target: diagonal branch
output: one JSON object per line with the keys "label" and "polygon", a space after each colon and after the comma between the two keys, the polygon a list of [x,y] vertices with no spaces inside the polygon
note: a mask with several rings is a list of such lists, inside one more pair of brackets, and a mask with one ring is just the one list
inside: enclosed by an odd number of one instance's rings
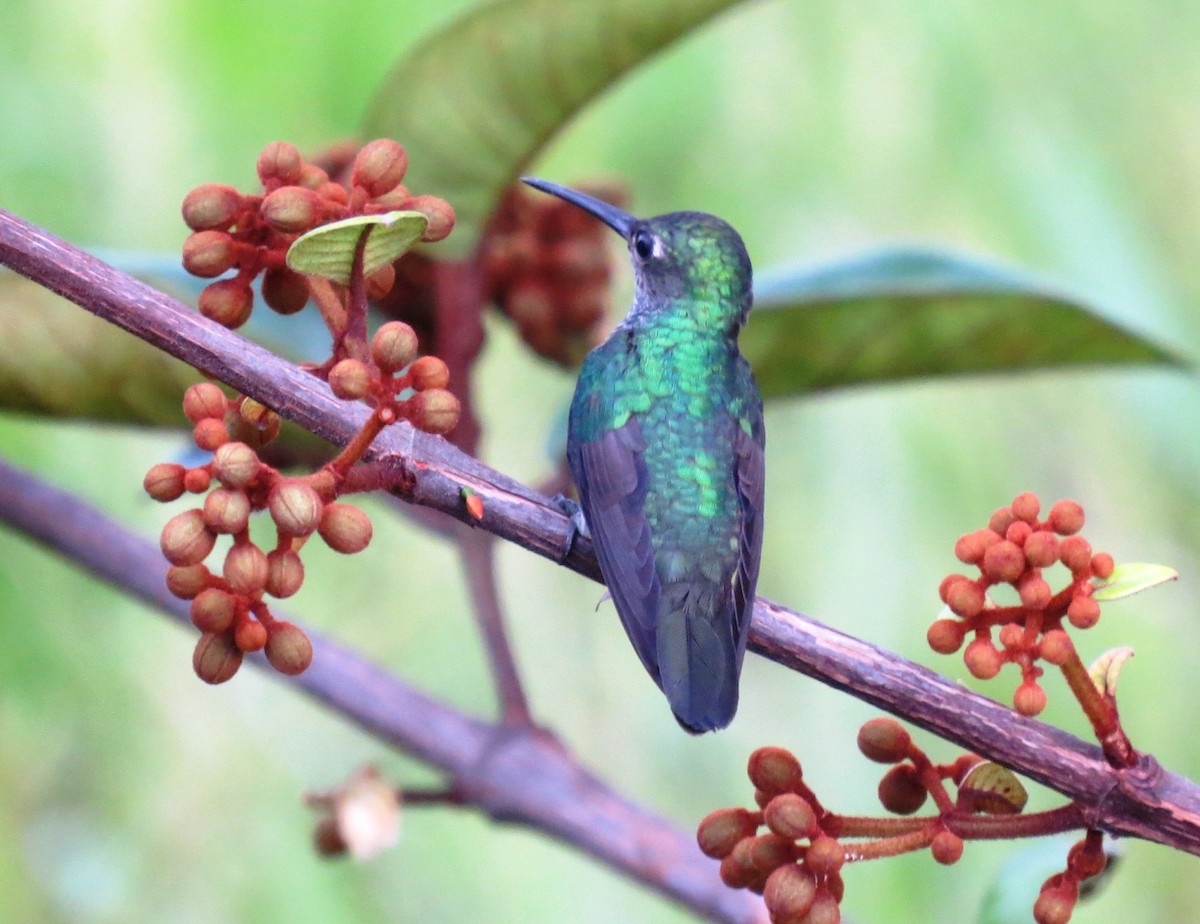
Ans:
{"label": "diagonal branch", "polygon": [[[622,797],[585,770],[551,733],[528,726],[484,723],[414,689],[354,653],[306,629],[314,645],[314,663],[301,676],[286,678],[269,670],[270,675],[294,686],[387,742],[448,773],[457,793],[496,820],[525,824],[573,846],[713,920],[738,924],[761,923],[765,913],[758,897],[725,888],[717,876],[717,863],[701,854],[692,836]],[[165,587],[166,564],[156,544],[130,532],[76,496],[53,487],[0,459],[0,521],[34,538],[108,582],[190,626],[187,603],[172,596]],[[266,660],[257,654],[251,659],[261,666]]]}
{"label": "diagonal branch", "polygon": [[[1117,771],[1105,764],[1099,749],[1053,727],[1022,717],[915,664],[837,632],[761,598],[756,603],[750,646],[761,654],[890,711],[946,739],[1006,765],[1084,804],[1095,826],[1200,854],[1200,786],[1164,770],[1147,754],[1131,770]],[[252,343],[200,317],[184,305],[0,209],[0,260],[28,277],[268,405],[320,436],[342,444],[354,434],[367,412],[334,399],[323,384]],[[410,502],[439,510],[471,524],[459,491],[469,486],[485,503],[480,527],[545,557],[559,561],[569,533],[566,517],[543,497],[433,437],[401,424],[386,431],[373,446],[372,458],[395,469],[395,493]],[[577,542],[563,564],[597,580],[598,569],[587,542]]]}

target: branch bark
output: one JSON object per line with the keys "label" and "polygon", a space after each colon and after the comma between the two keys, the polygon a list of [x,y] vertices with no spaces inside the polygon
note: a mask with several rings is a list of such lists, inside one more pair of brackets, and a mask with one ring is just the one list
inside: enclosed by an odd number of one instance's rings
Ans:
{"label": "branch bark", "polygon": [[[752,650],[847,692],[975,752],[1006,765],[1082,803],[1093,826],[1200,854],[1200,786],[1162,769],[1150,755],[1140,755],[1137,766],[1120,772],[1106,765],[1098,747],[1035,720],[1026,719],[911,662],[830,629],[761,597],[757,602],[751,632]],[[333,443],[345,443],[362,423],[367,409],[333,399],[324,384],[234,333],[213,324],[176,301],[0,209],[0,262],[260,401]],[[546,499],[436,438],[402,424],[389,428],[376,442],[370,458],[395,470],[395,494],[412,503],[435,509],[598,580],[600,575],[588,542],[578,540],[564,559],[569,523],[558,509]],[[460,489],[467,486],[484,500],[484,517],[477,524],[463,508]]]}

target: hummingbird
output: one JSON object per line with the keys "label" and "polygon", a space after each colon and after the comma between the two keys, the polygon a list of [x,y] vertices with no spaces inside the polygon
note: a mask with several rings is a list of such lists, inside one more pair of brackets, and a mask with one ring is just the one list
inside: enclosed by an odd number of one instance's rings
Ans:
{"label": "hummingbird", "polygon": [[712,214],[685,210],[641,220],[608,203],[546,180],[524,177],[524,183],[569,202],[601,220],[626,240],[635,278],[635,295],[628,316],[583,362],[570,408],[566,456],[600,568],[626,633],[648,673],[664,693],[679,725],[693,734],[724,728],[733,720],[761,558],[765,469],[762,399],[750,367],[737,346],[752,303],[752,267],[744,243],[734,227]]}

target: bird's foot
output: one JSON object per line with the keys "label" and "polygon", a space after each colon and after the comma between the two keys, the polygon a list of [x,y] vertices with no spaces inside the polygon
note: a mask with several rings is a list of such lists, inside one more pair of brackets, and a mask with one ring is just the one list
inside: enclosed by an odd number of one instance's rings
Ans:
{"label": "bird's foot", "polygon": [[585,516],[579,504],[569,497],[559,493],[552,498],[553,502],[569,519],[569,525],[568,534],[559,561],[564,561],[569,555],[575,543],[577,536],[582,536],[586,539],[591,539]]}

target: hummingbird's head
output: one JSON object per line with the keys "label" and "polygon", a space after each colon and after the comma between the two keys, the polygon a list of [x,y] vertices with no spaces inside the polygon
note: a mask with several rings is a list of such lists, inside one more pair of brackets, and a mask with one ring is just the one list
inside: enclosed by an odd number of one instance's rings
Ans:
{"label": "hummingbird's head", "polygon": [[580,207],[602,221],[626,239],[635,276],[639,304],[644,306],[691,300],[720,311],[719,319],[735,327],[744,324],[752,302],[752,272],[750,260],[741,237],[731,225],[714,215],[698,212],[675,212],[647,219],[639,219],[610,204],[563,186],[535,178],[523,178],[525,183]]}

